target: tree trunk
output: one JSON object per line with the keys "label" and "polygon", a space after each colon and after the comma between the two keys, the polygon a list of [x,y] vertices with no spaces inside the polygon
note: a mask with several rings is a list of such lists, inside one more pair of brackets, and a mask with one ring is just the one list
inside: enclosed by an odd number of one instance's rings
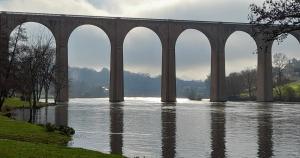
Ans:
{"label": "tree trunk", "polygon": [[48,103],[48,96],[49,88],[47,88],[49,87],[45,88],[45,102]]}
{"label": "tree trunk", "polygon": [[0,103],[0,111],[2,111],[3,103],[4,105],[5,98],[1,98]]}
{"label": "tree trunk", "polygon": [[28,122],[32,123],[32,102],[31,95],[29,100],[30,112],[30,117]]}

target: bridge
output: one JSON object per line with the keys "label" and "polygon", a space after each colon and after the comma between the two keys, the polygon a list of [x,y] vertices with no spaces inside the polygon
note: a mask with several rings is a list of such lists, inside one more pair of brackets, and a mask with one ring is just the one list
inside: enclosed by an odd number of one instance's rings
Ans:
{"label": "bridge", "polygon": [[[144,27],[149,29],[156,33],[160,40],[162,45],[162,65],[161,88],[161,98],[162,102],[176,102],[176,82],[175,59],[175,46],[177,39],[182,32],[188,29],[194,29],[200,31],[208,38],[211,48],[211,89],[210,100],[213,102],[219,102],[226,101],[225,87],[225,44],[230,35],[237,31],[242,31],[249,34],[255,40],[257,47],[257,101],[267,102],[273,101],[272,90],[272,47],[273,41],[268,41],[264,40],[266,35],[263,33],[257,33],[258,26],[245,23],[216,22],[204,21],[193,21],[181,20],[159,19],[125,18],[121,17],[85,16],[74,15],[54,14],[19,13],[20,12],[0,12],[0,56],[2,57],[8,53],[8,46],[10,34],[17,26],[27,22],[34,22],[39,23],[47,27],[53,33],[56,43],[56,64],[58,68],[56,71],[56,78],[61,85],[68,85],[68,40],[73,30],[80,26],[88,24],[101,28],[107,35],[111,43],[110,80],[109,97],[111,102],[119,102],[124,101],[123,52],[123,46],[124,40],[129,31],[137,27]],[[69,96],[68,86],[56,86],[58,93],[57,101],[62,102],[68,102]],[[300,32],[293,32],[292,34],[300,43]]]}

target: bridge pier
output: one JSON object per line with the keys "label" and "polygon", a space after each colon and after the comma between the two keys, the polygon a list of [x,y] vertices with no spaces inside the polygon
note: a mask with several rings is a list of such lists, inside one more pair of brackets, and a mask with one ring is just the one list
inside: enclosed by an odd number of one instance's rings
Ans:
{"label": "bridge pier", "polygon": [[170,36],[170,26],[168,26],[168,30],[167,28],[164,38],[165,37],[164,41],[162,43],[162,67],[161,86],[161,101],[164,102],[176,102],[176,67],[175,60],[176,62],[175,55],[175,50],[176,38]]}
{"label": "bridge pier", "polygon": [[219,36],[219,38],[215,39],[213,43],[211,45],[211,84],[210,101],[213,102],[224,102],[226,101],[225,90],[225,42],[221,41]]}
{"label": "bridge pier", "polygon": [[262,42],[256,42],[259,44],[258,49],[257,56],[258,54],[257,74],[257,90],[256,94],[257,98],[257,101],[262,102],[269,102],[273,101],[273,87],[272,68],[272,44],[271,42],[267,43],[260,41]]}
{"label": "bridge pier", "polygon": [[7,23],[6,18],[6,17],[1,15],[0,18],[0,72],[4,72],[6,70],[5,65],[7,64],[8,60],[9,41],[9,35],[6,23]]}
{"label": "bridge pier", "polygon": [[55,74],[56,78],[55,83],[55,98],[56,102],[63,103],[65,103],[69,101],[69,86],[68,81],[69,83],[68,74],[68,36],[66,32],[63,32],[58,28],[53,32],[56,39],[56,69]]}
{"label": "bridge pier", "polygon": [[121,30],[123,28],[119,28],[118,21],[116,21],[114,31],[109,37],[111,42],[111,48],[110,77],[109,97],[109,101],[112,102],[120,102],[124,101],[124,77],[123,54],[123,41],[125,37],[121,36]]}

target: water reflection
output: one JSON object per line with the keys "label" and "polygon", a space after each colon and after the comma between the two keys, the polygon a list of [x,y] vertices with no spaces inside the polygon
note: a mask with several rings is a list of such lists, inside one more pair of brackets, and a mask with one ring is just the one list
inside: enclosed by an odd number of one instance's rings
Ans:
{"label": "water reflection", "polygon": [[162,107],[161,111],[162,131],[162,157],[167,158],[174,158],[176,154],[176,112],[175,105],[177,104],[163,104]]}
{"label": "water reflection", "polygon": [[39,109],[18,109],[12,112],[13,117],[18,120],[22,120],[31,122],[37,124],[44,124],[49,123],[57,125],[68,126],[68,105],[56,105],[58,106],[47,107]]}
{"label": "water reflection", "polygon": [[273,142],[272,135],[273,137],[272,112],[272,106],[268,104],[263,105],[263,104],[259,105],[258,106],[258,157],[261,158],[269,158],[273,156]]}
{"label": "water reflection", "polygon": [[[56,106],[55,109],[55,124],[61,126],[68,126],[68,106],[66,105],[62,105],[60,106]],[[47,111],[46,114],[47,116]]]}
{"label": "water reflection", "polygon": [[[85,148],[107,153],[120,154],[130,157],[138,156],[143,157],[162,157],[166,158],[183,157],[210,157],[214,158],[235,157],[257,157],[261,158],[280,157],[299,157],[300,137],[299,129],[300,125],[300,108],[299,104],[283,104],[269,103],[271,104],[248,102],[228,102],[225,104],[214,104],[207,102],[202,102],[182,101],[175,104],[162,104],[159,102],[136,100],[132,100],[121,104],[110,104],[107,99],[72,99],[68,106],[60,106],[43,108],[32,112],[35,123],[44,123],[48,122],[60,125],[68,125],[74,128],[76,132],[69,146]],[[28,121],[30,118],[30,113],[29,109],[22,109],[14,111],[16,119]]]}
{"label": "water reflection", "polygon": [[122,155],[123,154],[122,150],[123,144],[123,125],[124,127],[123,121],[124,117],[123,116],[123,105],[121,104],[111,104],[110,107],[110,142],[111,154],[118,154]]}
{"label": "water reflection", "polygon": [[226,157],[225,151],[226,153],[225,138],[226,133],[225,126],[225,121],[226,123],[225,116],[225,104],[219,103],[214,103],[210,106],[212,107],[211,114],[211,157],[214,158],[222,158]]}

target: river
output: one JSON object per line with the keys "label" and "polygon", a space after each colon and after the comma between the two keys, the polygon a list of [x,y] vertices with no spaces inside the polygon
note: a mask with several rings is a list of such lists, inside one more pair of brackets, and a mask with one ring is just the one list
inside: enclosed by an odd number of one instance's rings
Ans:
{"label": "river", "polygon": [[[72,140],[68,145],[72,147],[79,147],[109,153],[115,153],[122,154],[129,157],[159,157],[170,158],[175,157],[182,158],[211,157],[215,158],[230,157],[236,158],[247,157],[252,157],[269,158],[267,157],[289,158],[300,157],[300,104],[266,103],[244,102],[211,103],[207,100],[201,101],[192,101],[185,99],[178,99],[177,104],[167,104],[161,103],[159,98],[126,98],[124,103],[114,104],[110,104],[108,99],[70,99],[68,106],[62,105],[51,107],[43,108],[37,111],[35,119],[37,123],[51,122],[60,125],[67,125],[74,128],[76,132]],[[14,114],[16,119],[25,120],[29,119],[29,114],[27,110],[17,110]]]}

